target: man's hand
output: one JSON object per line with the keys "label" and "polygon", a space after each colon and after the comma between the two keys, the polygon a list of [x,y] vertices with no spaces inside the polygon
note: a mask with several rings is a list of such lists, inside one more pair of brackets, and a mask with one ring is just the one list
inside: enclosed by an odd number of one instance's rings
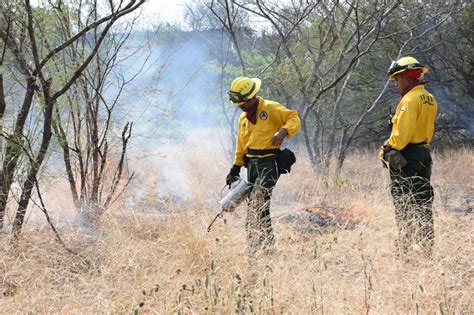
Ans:
{"label": "man's hand", "polygon": [[281,146],[285,138],[288,134],[288,132],[286,129],[282,128],[281,128],[273,135],[271,143],[274,146]]}
{"label": "man's hand", "polygon": [[387,163],[385,156],[385,154],[391,150],[391,148],[387,145],[384,142],[384,145],[382,145],[379,152],[379,156],[384,167],[387,168],[388,168]]}
{"label": "man's hand", "polygon": [[226,177],[226,185],[229,185],[229,189],[232,183],[238,180],[240,174],[240,170],[241,166],[235,165],[233,165],[229,173]]}
{"label": "man's hand", "polygon": [[229,173],[226,177],[226,185],[230,186],[229,187],[230,189],[231,184],[236,181],[238,180],[238,176],[234,176]]}
{"label": "man's hand", "polygon": [[386,154],[384,147],[381,147],[380,151],[379,152],[379,156],[381,161],[384,168],[388,168],[386,163],[387,163],[384,158],[385,156],[385,152]]}

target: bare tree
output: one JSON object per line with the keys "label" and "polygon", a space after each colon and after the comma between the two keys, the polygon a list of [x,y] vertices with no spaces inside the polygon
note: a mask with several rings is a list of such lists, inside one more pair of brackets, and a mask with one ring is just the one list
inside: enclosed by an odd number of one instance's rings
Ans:
{"label": "bare tree", "polygon": [[[442,25],[459,7],[456,1],[447,5],[438,4],[434,1],[429,3],[430,10],[422,9],[422,3],[406,4],[399,0],[391,0],[371,2],[355,1],[294,1],[284,2],[265,0],[258,0],[252,2],[232,0],[235,5],[268,22],[269,27],[264,38],[258,38],[265,43],[257,47],[264,55],[271,48],[272,60],[259,74],[263,76],[268,75],[276,89],[300,111],[305,146],[313,166],[321,170],[324,174],[328,172],[332,158],[336,158],[336,172],[338,173],[353,142],[359,135],[360,127],[367,124],[369,119],[380,105],[388,86],[388,81],[380,88],[362,91],[365,99],[358,98],[355,91],[360,83],[359,73],[366,70],[366,65],[376,54],[386,54],[389,50],[383,45],[396,47],[397,55],[408,53],[420,53],[429,49],[436,43],[430,41],[424,46],[407,46],[413,39],[422,38]],[[385,76],[384,71],[380,71],[380,62],[367,77],[376,79]],[[425,18],[414,19],[422,11]],[[356,99],[358,104],[350,103]]]}
{"label": "bare tree", "polygon": [[[56,107],[53,123],[54,131],[63,152],[63,158],[72,197],[76,210],[85,223],[92,223],[107,209],[128,184],[133,177],[133,173],[129,174],[122,184],[128,142],[131,135],[133,123],[127,122],[122,128],[120,136],[120,143],[114,140],[116,131],[114,114],[120,106],[120,100],[126,87],[140,74],[148,60],[147,56],[136,72],[126,76],[121,70],[121,66],[139,53],[147,49],[147,41],[139,43],[137,47],[125,46],[133,35],[135,19],[121,25],[119,32],[109,33],[105,39],[100,53],[93,57],[93,65],[87,69],[70,89],[64,99],[62,108]],[[98,35],[96,31],[89,39],[70,46],[68,52],[73,60],[80,60],[84,54],[84,46],[90,49],[97,43]],[[83,23],[81,17],[84,12],[76,11],[73,18],[78,24]],[[65,24],[72,18],[67,16],[67,12],[61,12]],[[91,15],[97,15],[97,8],[93,6],[89,9]],[[58,70],[68,65],[58,64]]]}
{"label": "bare tree", "polygon": [[[379,3],[363,5],[357,1],[347,1],[343,3],[336,1],[321,1],[310,4],[295,1],[292,6],[281,9],[278,5],[261,1],[256,1],[257,10],[251,11],[270,21],[276,30],[278,47],[282,47],[284,54],[284,60],[288,60],[289,64],[295,73],[297,88],[300,94],[300,107],[304,140],[310,159],[314,166],[322,166],[324,171],[328,170],[330,158],[336,146],[336,135],[340,125],[344,123],[340,108],[350,80],[352,71],[357,68],[361,60],[372,48],[379,39],[380,32],[387,24],[395,8],[399,5],[399,1],[386,1]],[[348,127],[343,127],[340,137],[344,138]],[[297,33],[291,41],[289,31]],[[308,27],[306,23],[308,19],[312,21]],[[276,60],[280,56],[277,49]],[[300,44],[294,42],[298,40]]]}
{"label": "bare tree", "polygon": [[[114,24],[122,17],[135,11],[143,4],[145,0],[139,0],[108,2],[107,12],[87,20],[83,27],[70,26],[74,30],[73,35],[65,40],[57,40],[53,49],[48,46],[44,39],[48,37],[44,30],[50,20],[44,19],[45,14],[52,18],[51,12],[66,10],[76,5],[76,2],[54,1],[49,1],[47,7],[33,8],[29,0],[23,2],[3,3],[0,6],[3,21],[11,18],[12,24],[11,30],[0,29],[0,38],[14,59],[24,82],[24,97],[21,105],[13,104],[14,108],[21,107],[17,114],[15,126],[10,134],[4,132],[3,136],[7,142],[7,146],[3,155],[3,165],[0,175],[0,216],[2,225],[8,197],[14,177],[15,170],[19,167],[18,160],[22,154],[26,153],[28,157],[26,176],[21,184],[21,192],[13,226],[15,235],[19,234],[24,221],[26,212],[39,171],[48,150],[52,134],[53,113],[59,98],[65,94],[81,76],[91,63],[98,52],[106,36],[111,30]],[[83,57],[72,64],[68,72],[58,77],[53,70],[57,59],[69,62],[65,50],[75,43],[90,36],[91,32],[97,32],[97,41]],[[41,120],[41,140],[35,146],[24,134],[25,121],[35,107],[40,109],[42,114]],[[78,6],[86,6],[80,0]]]}

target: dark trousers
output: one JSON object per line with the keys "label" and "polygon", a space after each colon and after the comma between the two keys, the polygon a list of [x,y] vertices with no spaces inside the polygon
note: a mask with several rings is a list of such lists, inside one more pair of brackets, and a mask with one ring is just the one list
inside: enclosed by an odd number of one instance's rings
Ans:
{"label": "dark trousers", "polygon": [[246,225],[248,246],[248,251],[250,255],[254,255],[258,250],[267,250],[273,248],[275,240],[272,227],[270,213],[270,201],[273,189],[276,184],[279,177],[278,170],[275,158],[270,157],[261,159],[250,159],[247,164],[248,176],[248,182],[253,185],[249,194],[249,198]]}
{"label": "dark trousers", "polygon": [[415,149],[413,146],[401,152],[407,160],[407,165],[399,172],[390,169],[391,187],[391,191],[393,202],[395,209],[395,214],[398,231],[397,248],[404,255],[415,241],[422,249],[427,256],[431,255],[434,242],[434,227],[432,211],[432,206],[434,194],[433,189],[430,183],[432,161],[429,149],[419,146]]}

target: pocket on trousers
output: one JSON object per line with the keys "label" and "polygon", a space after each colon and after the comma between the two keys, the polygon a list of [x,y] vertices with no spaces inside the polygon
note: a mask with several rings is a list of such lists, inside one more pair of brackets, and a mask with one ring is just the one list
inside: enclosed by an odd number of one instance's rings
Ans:
{"label": "pocket on trousers", "polygon": [[402,172],[403,172],[405,176],[411,177],[412,176],[416,176],[419,174],[423,167],[422,162],[417,160],[407,160],[407,164],[402,168]]}
{"label": "pocket on trousers", "polygon": [[398,171],[403,169],[407,164],[407,161],[400,151],[393,149],[392,149],[386,153],[385,156],[391,168]]}

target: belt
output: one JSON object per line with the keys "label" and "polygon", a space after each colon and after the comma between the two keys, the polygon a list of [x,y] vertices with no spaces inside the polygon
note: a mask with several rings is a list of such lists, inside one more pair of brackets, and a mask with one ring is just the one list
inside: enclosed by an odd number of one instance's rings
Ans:
{"label": "belt", "polygon": [[277,157],[274,155],[272,156],[271,156],[260,158],[254,157],[256,158],[249,158],[249,163],[253,164],[257,164],[266,162],[271,161],[275,161]]}
{"label": "belt", "polygon": [[265,155],[272,154],[279,155],[280,153],[280,149],[253,149],[249,148],[247,154],[250,155]]}
{"label": "belt", "polygon": [[429,148],[429,144],[426,142],[420,142],[418,143],[410,143],[405,147],[414,146],[425,148]]}

